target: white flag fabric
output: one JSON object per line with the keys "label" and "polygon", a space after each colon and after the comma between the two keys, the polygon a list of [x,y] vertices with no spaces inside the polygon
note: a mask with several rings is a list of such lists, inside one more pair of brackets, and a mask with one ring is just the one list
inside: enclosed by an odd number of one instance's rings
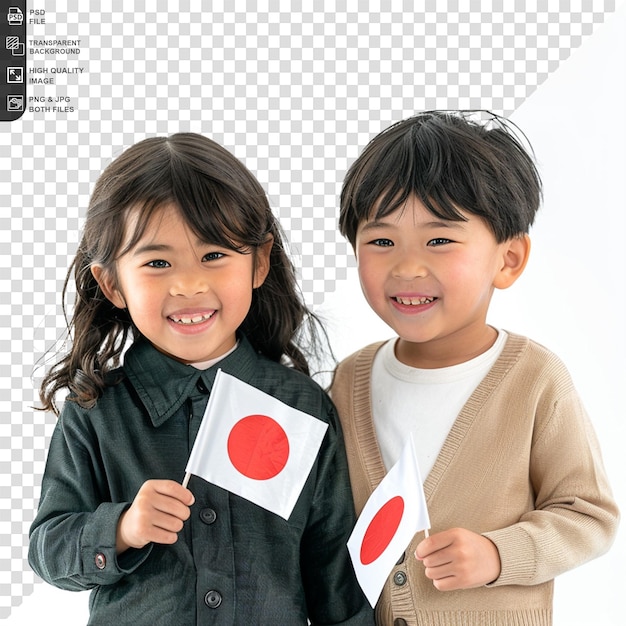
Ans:
{"label": "white flag fabric", "polygon": [[348,548],[358,580],[372,607],[376,604],[388,576],[417,531],[429,529],[430,524],[426,501],[412,437],[406,443],[400,458],[367,500],[348,542]]}
{"label": "white flag fabric", "polygon": [[186,469],[187,474],[193,474],[242,497],[286,519],[290,516],[313,465],[327,429],[328,425],[320,420],[294,408],[224,372],[219,369]]}

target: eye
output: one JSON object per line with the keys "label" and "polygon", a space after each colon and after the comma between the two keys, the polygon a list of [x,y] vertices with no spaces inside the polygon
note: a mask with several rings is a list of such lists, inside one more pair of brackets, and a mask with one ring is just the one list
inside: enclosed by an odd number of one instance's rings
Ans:
{"label": "eye", "polygon": [[444,245],[450,243],[452,243],[452,240],[445,238],[435,238],[431,240],[430,240],[427,245],[435,247]]}
{"label": "eye", "polygon": [[225,255],[224,253],[220,252],[209,252],[203,256],[203,261],[213,261],[218,260],[224,257]]}
{"label": "eye", "polygon": [[170,265],[167,261],[160,259],[156,260],[154,260],[147,263],[146,265],[149,267],[160,269],[170,267]]}
{"label": "eye", "polygon": [[394,246],[394,244],[392,240],[385,238],[379,238],[371,241],[370,244],[380,247],[390,247]]}

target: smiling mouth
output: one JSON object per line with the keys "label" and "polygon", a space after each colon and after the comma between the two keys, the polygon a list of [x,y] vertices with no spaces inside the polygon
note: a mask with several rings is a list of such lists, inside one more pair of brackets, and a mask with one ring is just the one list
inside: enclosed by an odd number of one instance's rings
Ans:
{"label": "smiling mouth", "polygon": [[213,313],[209,313],[200,315],[186,316],[170,315],[169,319],[175,323],[181,325],[188,326],[202,323],[210,319],[215,315],[216,311],[211,312]]}
{"label": "smiling mouth", "polygon": [[402,297],[396,296],[391,298],[393,300],[400,304],[414,306],[423,305],[431,303],[437,299],[436,297]]}

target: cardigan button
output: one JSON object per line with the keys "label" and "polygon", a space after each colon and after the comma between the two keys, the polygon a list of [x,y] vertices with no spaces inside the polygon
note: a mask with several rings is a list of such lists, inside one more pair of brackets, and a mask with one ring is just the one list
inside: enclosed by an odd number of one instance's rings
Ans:
{"label": "cardigan button", "polygon": [[97,553],[95,556],[94,560],[96,567],[100,570],[104,570],[106,566],[106,556],[102,553]]}
{"label": "cardigan button", "polygon": [[218,591],[214,590],[210,590],[205,594],[204,601],[207,607],[212,609],[216,609],[221,605],[222,601],[222,596]]}
{"label": "cardigan button", "polygon": [[399,571],[394,574],[393,579],[394,583],[398,586],[402,586],[406,584],[407,581],[407,577],[404,571]]}

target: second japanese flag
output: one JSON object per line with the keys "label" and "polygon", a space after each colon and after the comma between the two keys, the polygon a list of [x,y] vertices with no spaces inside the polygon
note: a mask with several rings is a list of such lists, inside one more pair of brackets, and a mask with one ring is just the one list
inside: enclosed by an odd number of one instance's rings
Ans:
{"label": "second japanese flag", "polygon": [[372,607],[376,604],[388,575],[415,534],[430,527],[430,521],[412,437],[410,437],[405,446],[400,458],[389,471],[368,499],[358,519],[348,543],[348,548],[358,580]]}
{"label": "second japanese flag", "polygon": [[283,517],[288,519],[312,468],[328,425],[312,416],[286,405],[275,398],[220,370],[217,374],[208,404],[186,468],[187,473],[196,475]]}

